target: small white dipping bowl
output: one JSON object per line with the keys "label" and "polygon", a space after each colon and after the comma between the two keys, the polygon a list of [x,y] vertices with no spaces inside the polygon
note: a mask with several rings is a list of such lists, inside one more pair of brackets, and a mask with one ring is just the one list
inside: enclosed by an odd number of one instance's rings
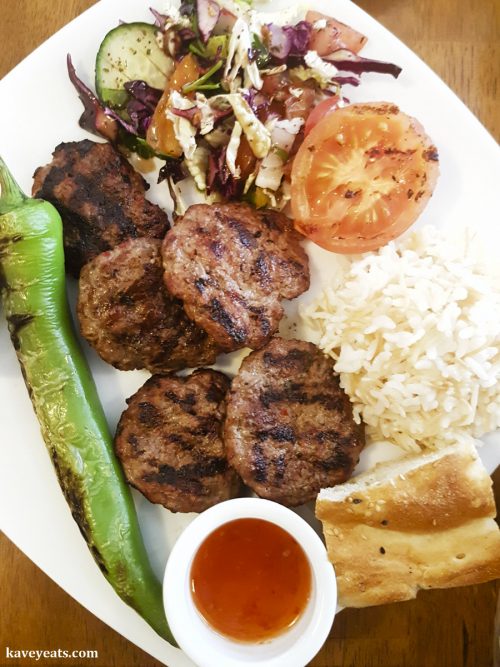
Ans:
{"label": "small white dipping bowl", "polygon": [[[335,614],[337,602],[337,589],[334,568],[328,560],[324,545],[314,530],[300,517],[292,511],[274,502],[256,498],[240,498],[221,503],[200,514],[184,531],[174,545],[166,566],[163,587],[165,610],[170,627],[181,649],[200,667],[303,667],[316,655],[328,636]],[[209,625],[196,608],[190,588],[190,575],[193,559],[202,543],[212,532],[225,523],[243,518],[257,518],[276,524],[289,533],[301,546],[309,561],[312,577],[311,594],[308,604],[298,621],[287,631],[262,643],[240,642],[232,640],[220,634]]]}

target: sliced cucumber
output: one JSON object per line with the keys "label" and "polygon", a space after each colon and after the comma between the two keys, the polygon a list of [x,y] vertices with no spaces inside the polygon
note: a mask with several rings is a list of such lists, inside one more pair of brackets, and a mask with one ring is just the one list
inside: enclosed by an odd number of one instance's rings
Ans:
{"label": "sliced cucumber", "polygon": [[102,102],[112,107],[119,108],[125,104],[129,97],[123,86],[127,81],[142,80],[155,88],[163,90],[174,65],[172,58],[166,55],[161,47],[158,37],[158,29],[152,25],[140,22],[122,24],[108,32],[101,44],[96,57],[96,66],[95,70],[97,94]]}

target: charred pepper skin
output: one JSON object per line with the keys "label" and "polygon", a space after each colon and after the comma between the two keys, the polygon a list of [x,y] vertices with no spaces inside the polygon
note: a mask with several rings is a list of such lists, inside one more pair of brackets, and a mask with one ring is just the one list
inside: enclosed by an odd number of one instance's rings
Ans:
{"label": "charred pepper skin", "polygon": [[47,202],[25,197],[0,156],[0,295],[10,334],[36,415],[61,486],[74,518],[98,566],[121,598],[138,612],[161,637],[176,645],[165,618],[160,583],[152,571],[141,535],[131,494],[113,450],[112,440],[90,371],[75,335],[66,296],[61,218],[55,208]]}

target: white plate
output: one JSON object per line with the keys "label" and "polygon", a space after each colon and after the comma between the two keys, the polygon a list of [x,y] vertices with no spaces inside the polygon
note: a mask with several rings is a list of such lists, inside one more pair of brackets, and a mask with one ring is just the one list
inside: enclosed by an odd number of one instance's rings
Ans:
{"label": "white plate", "polygon": [[[103,578],[86,547],[64,501],[38,427],[4,323],[0,324],[0,422],[2,426],[0,454],[0,525],[10,539],[70,595],[120,633],[170,667],[187,667],[191,660],[159,638],[134,611],[126,606]],[[498,183],[500,152],[494,140],[443,82],[403,44],[356,6],[345,0],[336,0],[334,15],[370,37],[364,55],[397,63],[404,68],[398,81],[387,75],[367,74],[360,88],[346,91],[352,101],[389,100],[420,120],[439,148],[442,173],[435,193],[418,224],[429,223],[450,228],[469,222],[497,248],[500,241]],[[0,152],[25,191],[30,191],[34,168],[47,163],[56,144],[89,136],[77,126],[82,107],[64,69],[66,53],[71,52],[79,76],[92,83],[94,55],[104,34],[120,20],[150,20],[147,0],[102,0],[47,41],[0,82]],[[161,575],[171,545],[193,515],[173,515],[159,506],[152,506],[137,493],[135,498],[147,545],[156,571]],[[99,360],[89,348],[85,347],[112,430],[124,406],[124,400],[148,377],[146,372],[117,372]],[[334,256],[310,245],[314,288],[300,299],[307,302],[335,269]],[[491,471],[500,463],[500,435],[494,434],[483,451]],[[289,320],[283,323],[282,333],[308,337],[308,332],[288,328],[296,313],[298,300],[288,307]],[[328,0],[312,0],[310,6],[326,13],[333,11]],[[165,187],[153,187],[150,198],[166,203]],[[236,354],[220,368],[235,372],[240,354]],[[288,6],[285,0],[272,3],[273,10]],[[374,460],[374,453],[368,450],[364,463]],[[160,11],[163,3],[159,0],[153,3]]]}

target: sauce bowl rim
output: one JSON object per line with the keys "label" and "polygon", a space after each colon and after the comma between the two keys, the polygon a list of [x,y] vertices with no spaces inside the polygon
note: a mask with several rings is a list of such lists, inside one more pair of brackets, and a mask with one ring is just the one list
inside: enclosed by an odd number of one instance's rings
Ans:
{"label": "sauce bowl rim", "polygon": [[[163,583],[164,605],[170,627],[181,649],[200,667],[242,667],[249,664],[258,667],[304,667],[317,653],[328,636],[336,612],[337,600],[337,589],[334,569],[327,556],[326,548],[318,535],[310,525],[294,511],[272,501],[259,498],[238,498],[225,501],[216,505],[197,516],[182,533],[173,547],[167,562]],[[310,599],[298,623],[307,612],[310,617],[305,632],[294,636],[293,628],[263,643],[240,642],[221,635],[203,619],[194,602],[189,586],[189,574],[194,557],[203,541],[215,530],[225,523],[244,518],[257,518],[276,524],[294,537],[304,551],[311,569],[312,583]],[[193,611],[204,622],[205,642],[199,637],[192,626]],[[262,653],[262,646],[272,647],[278,641],[284,646],[279,652],[267,657]],[[228,654],[230,648],[246,648],[237,660]]]}

